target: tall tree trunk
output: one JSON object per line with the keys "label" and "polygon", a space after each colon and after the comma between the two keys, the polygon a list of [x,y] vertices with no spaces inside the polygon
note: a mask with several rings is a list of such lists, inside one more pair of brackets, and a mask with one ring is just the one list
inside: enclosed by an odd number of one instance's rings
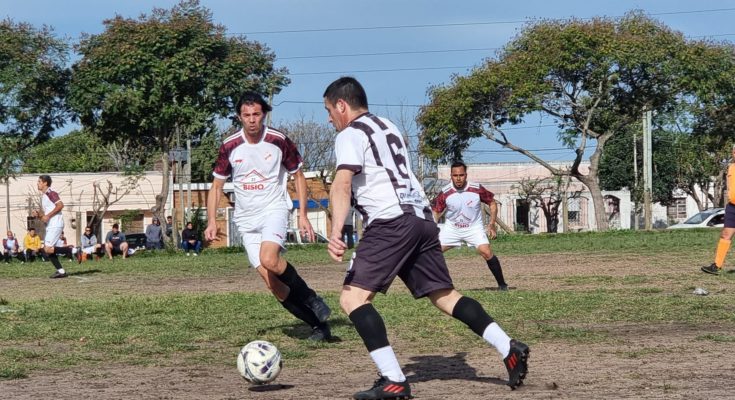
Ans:
{"label": "tall tree trunk", "polygon": [[575,167],[569,174],[576,178],[585,185],[589,189],[592,199],[595,212],[595,219],[598,231],[605,231],[609,230],[608,220],[606,214],[604,199],[601,192],[598,175],[600,158],[606,142],[612,135],[611,133],[605,133],[597,137],[597,146],[594,152],[590,157],[589,173],[583,176]]}
{"label": "tall tree trunk", "polygon": [[[162,181],[161,192],[154,197],[156,201],[154,214],[159,220],[163,224],[165,224],[166,219],[165,210],[169,188],[170,172],[168,151],[165,149],[161,156],[162,164]],[[169,238],[166,232],[165,225],[164,225],[163,234],[165,240],[168,241]]]}

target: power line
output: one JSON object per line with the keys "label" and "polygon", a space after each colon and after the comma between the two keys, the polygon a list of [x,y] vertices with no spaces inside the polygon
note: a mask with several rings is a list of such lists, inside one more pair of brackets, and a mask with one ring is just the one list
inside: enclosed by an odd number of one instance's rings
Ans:
{"label": "power line", "polygon": [[407,68],[380,69],[366,70],[340,71],[309,72],[297,73],[288,73],[289,76],[318,75],[327,74],[345,74],[362,73],[385,72],[397,72],[410,71],[433,70],[458,69],[463,69],[472,68],[472,66],[447,66],[445,67],[429,67]]}
{"label": "power line", "polygon": [[[232,33],[229,35],[245,35],[268,34],[308,33],[319,32],[352,31],[379,30],[404,29],[429,28],[440,27],[459,27],[470,26],[493,25],[516,24],[525,23],[532,19],[497,21],[432,24],[401,25],[383,26],[349,27],[322,28],[287,30],[259,31],[236,33]],[[720,8],[718,9],[709,9],[652,13],[645,13],[649,16],[680,15],[684,14],[707,13],[718,12],[735,11],[735,8]],[[557,18],[549,20],[556,21],[562,21],[570,19],[568,18]],[[590,20],[598,17],[577,18],[583,20]],[[623,16],[615,16],[614,18],[620,18]]]}
{"label": "power line", "polygon": [[277,60],[302,59],[325,58],[351,57],[374,56],[397,55],[422,54],[438,53],[457,52],[487,51],[492,50],[498,50],[501,48],[495,47],[490,48],[479,48],[457,49],[428,50],[414,51],[403,51],[387,52],[365,53],[343,54],[321,55],[293,56],[287,57],[278,57]]}

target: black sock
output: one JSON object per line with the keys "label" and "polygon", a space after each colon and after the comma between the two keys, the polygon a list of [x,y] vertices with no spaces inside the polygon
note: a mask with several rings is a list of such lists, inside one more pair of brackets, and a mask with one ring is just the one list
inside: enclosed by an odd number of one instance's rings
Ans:
{"label": "black sock", "polygon": [[281,305],[293,315],[304,322],[308,325],[313,328],[320,325],[320,322],[317,317],[311,309],[305,306],[302,302],[294,301],[293,296],[293,292],[290,292],[288,297],[283,301],[282,300]]}
{"label": "black sock", "polygon": [[287,267],[282,274],[277,277],[290,288],[291,292],[294,297],[294,300],[302,301],[302,302],[311,297],[316,295],[316,294],[299,275],[295,268],[289,263],[287,263]]}
{"label": "black sock", "polygon": [[368,351],[371,352],[378,349],[389,346],[386,328],[383,319],[375,309],[372,304],[368,303],[355,309],[349,315],[350,320],[352,321],[358,333],[361,337]]}
{"label": "black sock", "polygon": [[58,256],[54,253],[50,253],[52,254],[48,254],[47,256],[49,260],[56,269],[57,271],[63,268],[59,260],[58,261]]}
{"label": "black sock", "polygon": [[493,321],[492,317],[484,310],[480,303],[473,299],[465,296],[463,296],[458,301],[452,311],[452,317],[461,321],[467,325],[470,329],[478,335],[482,336],[485,330]]}
{"label": "black sock", "polygon": [[489,260],[487,262],[488,267],[495,278],[499,286],[507,286],[503,276],[502,269],[499,260],[494,254],[493,257]]}

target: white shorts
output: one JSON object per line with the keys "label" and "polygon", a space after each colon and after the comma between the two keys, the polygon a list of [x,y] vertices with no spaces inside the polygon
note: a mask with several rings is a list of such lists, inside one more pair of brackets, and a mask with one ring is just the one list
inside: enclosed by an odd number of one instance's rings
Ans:
{"label": "white shorts", "polygon": [[462,242],[466,242],[468,246],[472,246],[476,248],[481,245],[490,243],[489,242],[487,235],[482,225],[473,226],[466,228],[457,228],[446,222],[440,229],[439,238],[442,247],[454,247],[461,246]]}
{"label": "white shorts", "polygon": [[86,254],[90,255],[94,253],[96,249],[95,250],[95,246],[91,246],[83,248],[82,247],[82,252],[84,252]]}
{"label": "white shorts", "polygon": [[254,269],[261,265],[259,256],[261,244],[264,241],[277,243],[281,248],[281,252],[285,251],[285,245],[289,216],[289,210],[274,210],[264,212],[263,214],[248,218],[246,224],[237,220],[235,221],[238,227],[250,264]]}
{"label": "white shorts", "polygon": [[59,241],[61,234],[63,230],[63,226],[58,227],[46,227],[46,231],[44,241],[44,246],[49,247],[54,247],[57,242]]}

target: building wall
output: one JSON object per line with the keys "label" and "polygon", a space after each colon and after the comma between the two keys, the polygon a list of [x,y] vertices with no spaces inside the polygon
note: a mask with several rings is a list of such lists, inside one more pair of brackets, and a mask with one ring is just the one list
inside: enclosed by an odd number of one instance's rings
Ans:
{"label": "building wall", "polygon": [[[115,188],[121,188],[126,177],[112,173],[68,173],[66,174],[50,174],[53,180],[51,188],[58,192],[64,205],[62,212],[68,245],[77,245],[88,216],[92,215],[95,189],[93,184],[97,183],[106,188],[108,180]],[[4,196],[6,201],[0,201],[0,216],[5,226],[21,239],[24,237],[30,224],[34,224],[43,230],[43,222],[30,220],[31,210],[40,208],[41,193],[37,190],[38,174],[25,174],[10,180],[4,192],[9,195]],[[146,225],[151,222],[152,216],[151,209],[155,204],[155,195],[159,192],[162,185],[162,176],[160,171],[148,171],[138,183],[134,190],[124,196],[120,196],[120,200],[111,206],[103,217],[101,231],[102,237],[119,218],[121,213],[135,209],[143,216],[142,224]],[[10,219],[10,226],[6,226],[8,215]],[[114,201],[117,197],[114,193],[110,198]],[[9,208],[5,205],[9,202]]]}

